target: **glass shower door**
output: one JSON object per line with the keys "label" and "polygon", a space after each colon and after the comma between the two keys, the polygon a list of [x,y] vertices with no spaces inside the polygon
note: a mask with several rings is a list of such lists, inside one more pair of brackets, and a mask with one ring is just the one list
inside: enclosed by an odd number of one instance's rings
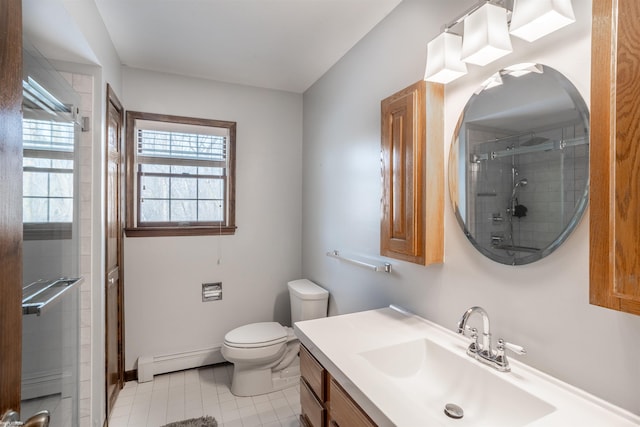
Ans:
{"label": "glass shower door", "polygon": [[23,421],[42,410],[50,412],[50,427],[76,427],[79,422],[79,370],[80,306],[79,277],[78,198],[79,178],[78,169],[78,146],[80,127],[77,122],[77,108],[79,97],[63,77],[52,68],[47,61],[25,42],[24,58],[23,95],[23,297],[21,416]]}

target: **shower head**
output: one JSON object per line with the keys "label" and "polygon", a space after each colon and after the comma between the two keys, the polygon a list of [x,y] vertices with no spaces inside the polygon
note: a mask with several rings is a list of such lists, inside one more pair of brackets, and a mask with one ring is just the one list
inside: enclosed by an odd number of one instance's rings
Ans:
{"label": "shower head", "polygon": [[528,181],[526,178],[522,178],[524,179],[521,179],[515,183],[512,191],[512,195],[511,198],[514,199],[515,197],[517,188],[521,186],[525,187],[528,183]]}

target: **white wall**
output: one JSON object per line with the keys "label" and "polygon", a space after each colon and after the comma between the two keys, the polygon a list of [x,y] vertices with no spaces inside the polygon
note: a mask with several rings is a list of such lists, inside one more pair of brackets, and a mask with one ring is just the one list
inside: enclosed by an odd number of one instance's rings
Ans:
{"label": "white wall", "polygon": [[[494,335],[524,346],[528,352],[523,361],[638,414],[640,407],[640,317],[588,305],[588,213],[564,245],[551,256],[533,264],[515,267],[498,264],[476,252],[460,230],[450,206],[447,192],[445,212],[445,264],[423,267],[393,260],[394,272],[390,275],[375,273],[326,257],[325,252],[333,248],[376,258],[379,253],[380,187],[380,100],[423,77],[427,42],[438,34],[440,27],[475,2],[471,1],[446,2],[440,1],[404,0],[397,8],[304,95],[303,214],[303,274],[331,291],[330,313],[339,314],[396,303],[453,330],[463,310],[473,305],[482,305],[490,313]],[[446,87],[444,144],[447,157],[456,122],[466,102],[481,82],[503,66],[518,62],[540,62],[559,70],[571,80],[589,104],[590,71],[591,1],[573,1],[578,22],[557,33],[530,44],[514,39],[514,53],[484,68],[469,65],[469,74]]]}
{"label": "white wall", "polygon": [[[139,356],[154,356],[219,347],[223,343],[224,334],[236,326],[257,321],[278,321],[289,324],[289,303],[286,282],[301,277],[301,211],[302,95],[279,91],[267,90],[125,68],[123,74],[124,104],[128,110],[237,121],[236,223],[238,228],[234,236],[126,238],[124,247],[125,263],[125,370],[132,370]],[[201,303],[201,283],[223,282],[223,297],[221,301]]]}

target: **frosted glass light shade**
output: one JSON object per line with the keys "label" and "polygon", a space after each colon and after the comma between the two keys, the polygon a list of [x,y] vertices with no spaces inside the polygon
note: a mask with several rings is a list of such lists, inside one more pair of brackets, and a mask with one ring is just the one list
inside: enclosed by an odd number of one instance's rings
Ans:
{"label": "frosted glass light shade", "polygon": [[507,10],[503,8],[489,3],[487,3],[464,19],[464,34],[462,48],[462,61],[482,66],[486,65],[511,52],[512,49],[507,21]]}
{"label": "frosted glass light shade", "polygon": [[451,33],[444,32],[427,44],[427,60],[424,80],[433,82],[446,84],[466,74],[467,70],[466,64],[460,60],[462,41],[462,36]]}
{"label": "frosted glass light shade", "polygon": [[512,35],[530,42],[534,41],[576,21],[572,6],[571,0],[515,0],[510,30]]}

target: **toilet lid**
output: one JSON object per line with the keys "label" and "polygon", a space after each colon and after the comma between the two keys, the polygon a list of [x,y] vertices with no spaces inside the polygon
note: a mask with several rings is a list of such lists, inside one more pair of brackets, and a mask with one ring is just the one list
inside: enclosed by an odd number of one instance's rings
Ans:
{"label": "toilet lid", "polygon": [[287,339],[287,331],[283,326],[276,322],[260,322],[239,327],[229,332],[225,335],[225,343],[233,347],[251,348],[268,346],[285,342]]}

